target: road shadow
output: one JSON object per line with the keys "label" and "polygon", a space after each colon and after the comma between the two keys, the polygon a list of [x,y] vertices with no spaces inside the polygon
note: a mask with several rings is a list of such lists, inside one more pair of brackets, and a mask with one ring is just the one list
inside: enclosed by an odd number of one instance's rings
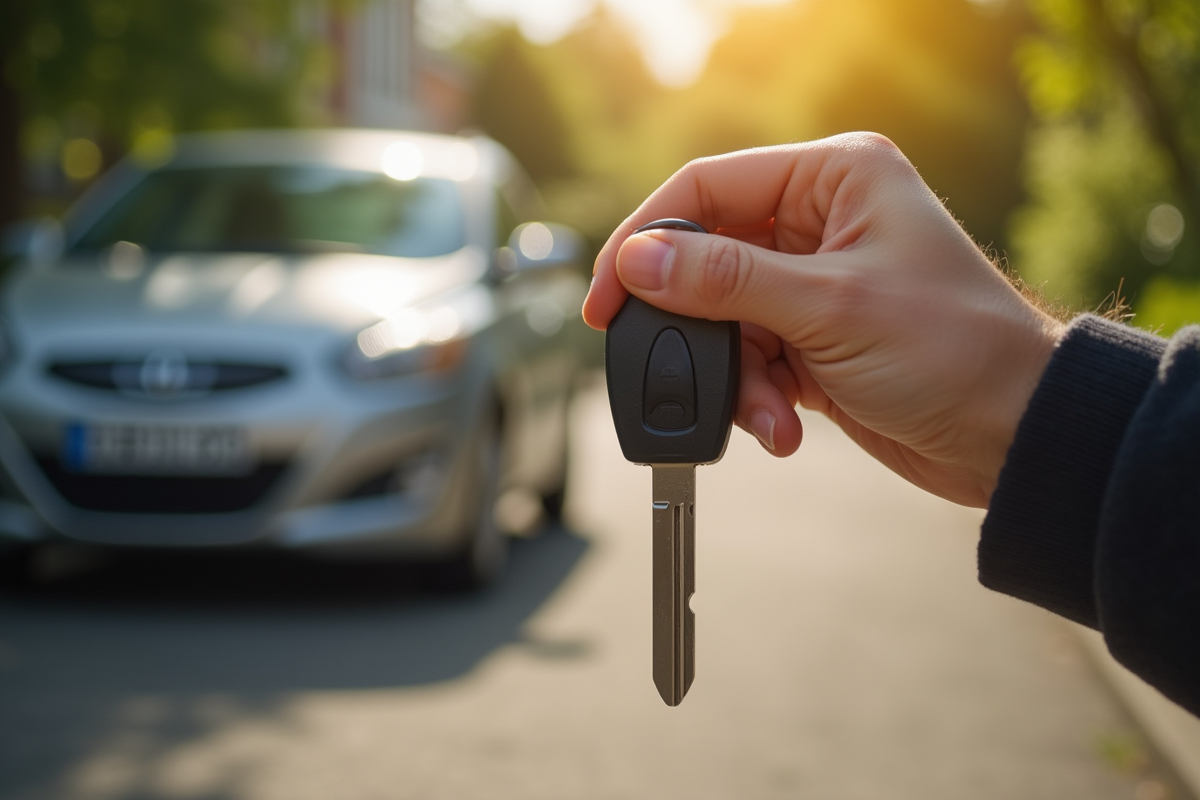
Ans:
{"label": "road shadow", "polygon": [[[247,692],[398,687],[448,680],[463,675],[498,647],[522,640],[521,626],[564,581],[589,547],[584,539],[561,526],[552,526],[537,538],[514,540],[507,572],[494,588],[464,595],[441,588],[421,567],[393,562],[343,563],[311,560],[270,553],[117,553],[64,576],[0,589],[0,672],[7,687],[59,685],[119,692]],[[534,645],[549,654],[556,647]]]}
{"label": "road shadow", "polygon": [[[57,568],[61,574],[0,588],[0,798],[65,798],[91,796],[81,781],[95,759],[119,742],[137,739],[142,749],[121,755],[129,791],[103,794],[107,797],[147,798],[157,796],[150,778],[163,755],[234,720],[277,720],[290,694],[302,691],[402,688],[448,681],[465,675],[497,649],[516,643],[536,658],[573,659],[589,655],[588,641],[532,641],[522,630],[528,619],[564,582],[588,550],[589,543],[571,530],[553,525],[535,539],[514,541],[508,570],[496,586],[473,594],[455,594],[427,580],[427,572],[411,564],[321,562],[265,553],[125,553]],[[238,796],[232,783],[227,791],[204,795],[214,799]]]}

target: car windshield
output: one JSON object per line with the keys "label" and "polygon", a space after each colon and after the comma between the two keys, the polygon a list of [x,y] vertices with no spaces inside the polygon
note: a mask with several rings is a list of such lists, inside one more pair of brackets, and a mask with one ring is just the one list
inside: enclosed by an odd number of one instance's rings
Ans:
{"label": "car windshield", "polygon": [[151,251],[238,251],[297,253],[316,252],[356,252],[405,257],[430,257],[452,252],[464,246],[464,224],[459,190],[454,181],[439,179],[395,180],[379,173],[318,166],[287,165],[166,169],[149,174],[120,199],[74,242],[73,251],[94,251],[122,241],[133,242]]}

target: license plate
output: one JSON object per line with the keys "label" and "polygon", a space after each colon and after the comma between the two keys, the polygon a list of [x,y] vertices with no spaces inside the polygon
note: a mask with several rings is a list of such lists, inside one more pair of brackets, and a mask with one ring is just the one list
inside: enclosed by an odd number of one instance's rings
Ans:
{"label": "license plate", "polygon": [[232,426],[162,426],[115,424],[87,424],[77,423],[67,426],[63,459],[68,468],[79,472],[125,474],[233,475],[245,473],[251,467],[245,431]]}

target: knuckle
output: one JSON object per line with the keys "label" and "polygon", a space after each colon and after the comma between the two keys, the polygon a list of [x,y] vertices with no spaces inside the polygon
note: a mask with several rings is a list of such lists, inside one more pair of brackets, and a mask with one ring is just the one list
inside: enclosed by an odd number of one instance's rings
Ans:
{"label": "knuckle", "polygon": [[885,135],[874,132],[855,132],[840,135],[840,144],[860,158],[866,163],[880,169],[901,169],[912,170],[911,163],[896,144]]}
{"label": "knuckle", "polygon": [[694,183],[701,180],[702,175],[706,172],[711,159],[707,158],[700,158],[689,161],[675,172],[670,181],[675,182]]}
{"label": "knuckle", "polygon": [[882,159],[891,159],[902,155],[900,149],[886,136],[877,132],[864,131],[851,133],[844,135],[848,146],[865,154]]}
{"label": "knuckle", "polygon": [[691,175],[698,171],[703,171],[706,167],[718,159],[718,157],[710,156],[706,156],[693,159],[687,162],[678,172]]}
{"label": "knuckle", "polygon": [[690,185],[692,194],[696,197],[700,210],[700,221],[717,218],[717,204],[709,182],[706,178],[711,171],[713,165],[718,159],[714,157],[704,157],[691,160],[680,169],[672,179],[686,185]]}

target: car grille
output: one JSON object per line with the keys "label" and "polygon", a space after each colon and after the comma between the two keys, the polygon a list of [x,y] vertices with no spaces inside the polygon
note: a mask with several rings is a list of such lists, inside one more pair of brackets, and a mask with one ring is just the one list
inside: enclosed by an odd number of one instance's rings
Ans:
{"label": "car grille", "polygon": [[260,464],[252,473],[238,477],[97,475],[69,472],[55,458],[38,458],[37,462],[44,474],[68,503],[84,510],[121,513],[165,514],[191,514],[228,513],[246,510],[259,502],[283,474],[286,464],[278,462]]}
{"label": "car grille", "polygon": [[[288,375],[288,369],[277,365],[225,362],[188,362],[180,377],[180,383],[172,387],[174,391],[185,393],[231,390],[251,387],[283,379]],[[146,390],[142,376],[145,362],[136,360],[89,361],[55,362],[48,365],[46,370],[52,375],[75,384],[98,389],[139,393]]]}

